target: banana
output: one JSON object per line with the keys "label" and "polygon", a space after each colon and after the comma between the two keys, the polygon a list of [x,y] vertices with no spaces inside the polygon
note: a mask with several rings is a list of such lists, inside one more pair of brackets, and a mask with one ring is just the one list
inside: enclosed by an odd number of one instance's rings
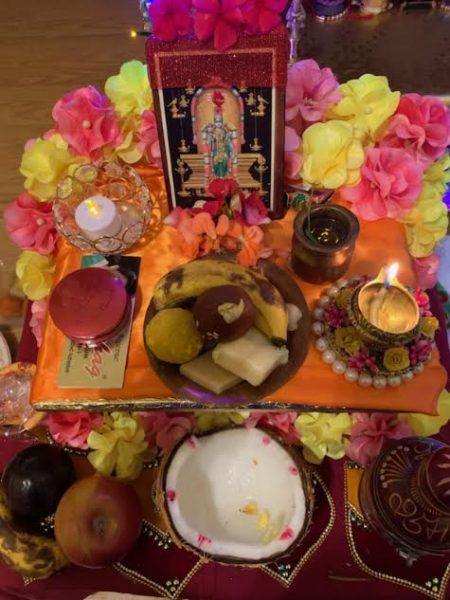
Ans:
{"label": "banana", "polygon": [[277,288],[262,274],[227,260],[213,259],[194,260],[174,269],[158,281],[154,290],[153,300],[156,310],[179,304],[185,300],[199,295],[210,288],[228,284],[240,286],[248,293],[256,309],[255,325],[276,345],[284,345],[287,340],[287,312],[284,300]]}
{"label": "banana", "polygon": [[45,578],[69,564],[55,540],[39,535],[32,535],[18,530],[14,527],[13,518],[6,503],[4,492],[0,488],[0,558],[8,567],[26,577],[37,579]]}

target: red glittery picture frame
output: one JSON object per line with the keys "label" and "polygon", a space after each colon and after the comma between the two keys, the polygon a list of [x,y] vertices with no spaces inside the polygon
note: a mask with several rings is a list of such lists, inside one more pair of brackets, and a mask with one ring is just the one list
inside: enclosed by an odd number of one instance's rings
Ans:
{"label": "red glittery picture frame", "polygon": [[146,48],[149,75],[153,92],[167,190],[170,208],[192,206],[197,200],[210,198],[208,188],[211,181],[217,178],[233,178],[242,190],[259,192],[273,218],[281,218],[285,211],[283,184],[284,146],[284,110],[288,55],[288,38],[286,28],[282,26],[266,35],[243,36],[235,46],[224,52],[215,51],[212,42],[204,43],[189,39],[166,43],[148,37]]}

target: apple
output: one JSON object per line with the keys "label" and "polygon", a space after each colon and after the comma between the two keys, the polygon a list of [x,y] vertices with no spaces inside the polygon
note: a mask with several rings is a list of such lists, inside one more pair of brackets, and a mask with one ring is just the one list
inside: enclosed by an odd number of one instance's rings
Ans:
{"label": "apple", "polygon": [[79,480],[70,487],[63,496],[57,508],[55,516],[55,537],[63,552],[70,561],[79,566],[97,568],[104,567],[121,559],[129,552],[139,536],[142,524],[142,507],[136,492],[130,485],[99,474],[96,474]]}

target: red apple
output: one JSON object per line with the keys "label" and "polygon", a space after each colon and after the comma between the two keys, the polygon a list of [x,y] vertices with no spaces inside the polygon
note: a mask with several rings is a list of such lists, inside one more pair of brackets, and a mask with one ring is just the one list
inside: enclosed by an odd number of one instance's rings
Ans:
{"label": "red apple", "polygon": [[119,560],[129,552],[140,534],[142,522],[142,506],[134,489],[129,485],[101,475],[98,474],[79,480],[70,487],[63,496],[57,508],[55,518],[55,537],[63,552],[70,561],[82,567],[104,567]]}

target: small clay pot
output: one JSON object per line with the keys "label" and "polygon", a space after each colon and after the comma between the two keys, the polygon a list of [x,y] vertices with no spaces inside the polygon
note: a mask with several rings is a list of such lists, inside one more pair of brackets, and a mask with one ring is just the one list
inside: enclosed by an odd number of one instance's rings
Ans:
{"label": "small clay pot", "polygon": [[333,282],[342,277],[348,268],[354,251],[356,240],[360,231],[359,223],[354,214],[344,207],[336,205],[320,205],[311,208],[309,223],[307,211],[299,213],[294,222],[294,229],[292,247],[292,268],[303,280],[313,283]]}

